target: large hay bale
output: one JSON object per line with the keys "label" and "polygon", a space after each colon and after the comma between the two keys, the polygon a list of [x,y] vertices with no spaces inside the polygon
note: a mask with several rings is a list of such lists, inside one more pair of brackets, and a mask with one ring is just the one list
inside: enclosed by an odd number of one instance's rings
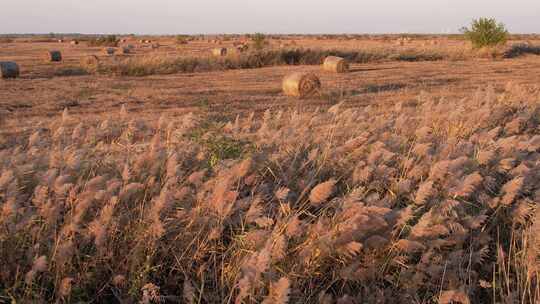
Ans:
{"label": "large hay bale", "polygon": [[337,73],[345,73],[349,71],[349,65],[347,61],[343,58],[334,56],[328,56],[324,61],[323,66],[323,70],[325,71]]}
{"label": "large hay bale", "polygon": [[288,75],[284,77],[282,86],[284,94],[290,96],[301,98],[308,97],[319,91],[321,83],[318,77],[312,73],[296,72]]}
{"label": "large hay bale", "polygon": [[110,47],[108,47],[104,49],[105,54],[110,55],[110,56],[115,54],[116,50],[117,49]]}
{"label": "large hay bale", "polygon": [[227,49],[225,48],[215,48],[212,50],[212,54],[215,56],[219,57],[226,56],[227,54]]}
{"label": "large hay bale", "polygon": [[75,40],[73,40],[69,43],[72,45],[78,45],[79,43],[79,41]]}
{"label": "large hay bale", "polygon": [[19,66],[14,62],[0,62],[0,74],[1,78],[16,78],[18,77],[20,73]]}
{"label": "large hay bale", "polygon": [[62,61],[62,56],[61,52],[56,50],[51,50],[53,51],[47,51],[46,56],[47,61],[52,62],[58,62]]}

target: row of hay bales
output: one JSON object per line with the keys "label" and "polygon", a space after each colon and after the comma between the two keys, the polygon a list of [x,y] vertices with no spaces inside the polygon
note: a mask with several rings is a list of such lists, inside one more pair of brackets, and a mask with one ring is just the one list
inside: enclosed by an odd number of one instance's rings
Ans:
{"label": "row of hay bales", "polygon": [[[20,73],[20,68],[16,62],[4,61],[6,62],[0,62],[0,78],[6,79],[9,78],[15,78],[19,77]],[[134,48],[132,45],[129,45],[118,48],[106,47],[103,52],[107,55],[114,55],[117,51],[121,54],[131,54]],[[50,50],[45,52],[45,60],[49,62],[61,62],[63,58],[61,51],[55,50]],[[93,66],[97,66],[99,60],[97,56],[93,55],[89,55],[81,58],[81,65],[86,67]]]}
{"label": "row of hay bales", "polygon": [[[285,76],[282,83],[282,88],[285,95],[300,98],[304,98],[312,96],[320,92],[321,86],[321,80],[313,73],[299,72],[295,72]],[[349,64],[344,58],[333,56],[329,56],[323,61],[322,69],[327,72],[340,73],[345,73],[349,71]]]}

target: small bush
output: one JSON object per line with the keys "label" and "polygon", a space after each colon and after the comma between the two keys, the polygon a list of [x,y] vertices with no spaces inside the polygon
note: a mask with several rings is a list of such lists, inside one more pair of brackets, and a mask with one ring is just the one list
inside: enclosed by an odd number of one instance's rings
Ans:
{"label": "small bush", "polygon": [[462,30],[466,38],[472,42],[474,48],[490,47],[493,46],[502,45],[506,43],[509,34],[505,27],[503,23],[497,23],[496,19],[486,18],[480,18],[473,21],[470,28],[463,28]]}

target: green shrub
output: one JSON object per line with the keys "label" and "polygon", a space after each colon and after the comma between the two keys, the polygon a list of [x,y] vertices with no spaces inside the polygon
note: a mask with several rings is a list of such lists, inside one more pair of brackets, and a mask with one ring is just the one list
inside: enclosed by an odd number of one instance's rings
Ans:
{"label": "green shrub", "polygon": [[498,23],[495,19],[489,18],[480,18],[473,21],[470,28],[463,28],[462,30],[466,38],[472,42],[474,48],[478,48],[494,46],[505,44],[507,40],[509,34],[505,27],[503,23]]}

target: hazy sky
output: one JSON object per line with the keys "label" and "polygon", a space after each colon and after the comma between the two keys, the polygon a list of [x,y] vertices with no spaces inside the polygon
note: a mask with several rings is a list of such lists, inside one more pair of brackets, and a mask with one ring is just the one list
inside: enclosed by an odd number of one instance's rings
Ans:
{"label": "hazy sky", "polygon": [[457,32],[460,27],[469,23],[474,18],[483,16],[496,18],[505,23],[512,33],[540,33],[540,0],[354,0],[208,0],[0,0],[0,9],[3,13],[0,19],[0,33],[42,33],[57,32],[166,34],[189,33],[250,33],[254,32],[275,33],[394,33],[398,32],[433,33]]}

